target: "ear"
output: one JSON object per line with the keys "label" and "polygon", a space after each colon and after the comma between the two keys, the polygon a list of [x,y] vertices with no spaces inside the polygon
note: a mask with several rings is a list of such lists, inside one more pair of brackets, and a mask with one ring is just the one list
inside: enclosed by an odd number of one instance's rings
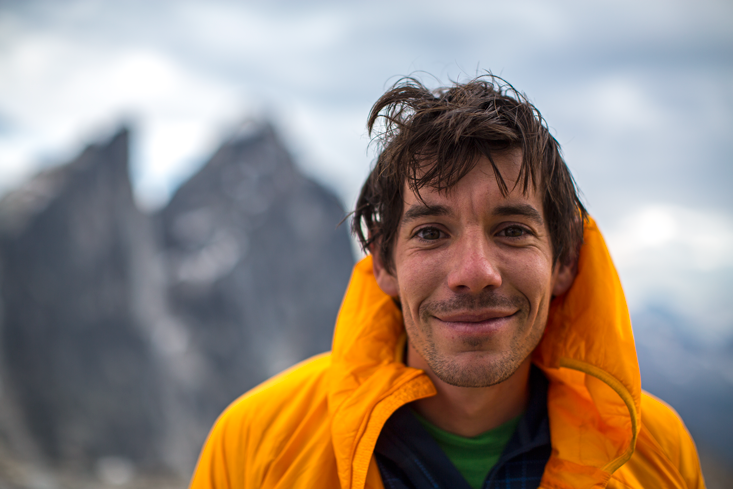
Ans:
{"label": "ear", "polygon": [[556,268],[553,274],[553,285],[552,296],[557,297],[567,292],[572,285],[577,274],[577,257],[569,263],[563,263],[559,261],[556,264]]}
{"label": "ear", "polygon": [[397,298],[399,295],[399,288],[397,278],[391,273],[387,269],[382,259],[378,250],[379,247],[375,245],[370,246],[370,250],[373,260],[373,266],[374,274],[378,284],[382,291],[393,298]]}

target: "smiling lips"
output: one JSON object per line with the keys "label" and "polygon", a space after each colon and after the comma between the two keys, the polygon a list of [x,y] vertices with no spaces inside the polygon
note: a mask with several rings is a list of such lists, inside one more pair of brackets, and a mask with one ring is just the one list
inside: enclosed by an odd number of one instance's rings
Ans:
{"label": "smiling lips", "polygon": [[471,311],[441,314],[440,316],[434,316],[439,322],[454,331],[458,333],[464,332],[470,334],[484,333],[488,334],[497,331],[516,315],[517,311],[497,310],[490,310],[486,311]]}

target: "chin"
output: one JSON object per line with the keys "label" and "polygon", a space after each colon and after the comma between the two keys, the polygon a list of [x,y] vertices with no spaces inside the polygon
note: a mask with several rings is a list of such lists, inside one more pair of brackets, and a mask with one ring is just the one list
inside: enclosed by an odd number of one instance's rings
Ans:
{"label": "chin", "polygon": [[[501,383],[507,380],[519,369],[525,358],[514,358],[510,357],[488,358],[478,359],[474,354],[462,354],[466,357],[461,362],[457,359],[435,358],[427,358],[426,361],[438,378],[447,384],[459,387],[487,387]],[[488,356],[484,353],[483,357]]]}

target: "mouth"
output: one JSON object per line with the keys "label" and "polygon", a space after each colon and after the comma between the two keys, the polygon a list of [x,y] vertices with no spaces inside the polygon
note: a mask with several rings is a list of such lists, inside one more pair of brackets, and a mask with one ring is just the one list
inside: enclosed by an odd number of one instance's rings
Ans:
{"label": "mouth", "polygon": [[482,310],[478,311],[459,311],[441,314],[434,317],[444,322],[473,323],[478,323],[496,319],[506,318],[514,315],[517,311],[509,310]]}
{"label": "mouth", "polygon": [[519,312],[515,310],[484,310],[482,311],[468,311],[447,313],[433,316],[439,323],[456,333],[464,333],[473,335],[478,334],[490,334],[497,331],[510,322]]}

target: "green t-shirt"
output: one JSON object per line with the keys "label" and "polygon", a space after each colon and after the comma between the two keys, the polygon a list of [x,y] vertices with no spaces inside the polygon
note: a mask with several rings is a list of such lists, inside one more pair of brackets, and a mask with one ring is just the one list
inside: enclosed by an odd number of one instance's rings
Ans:
{"label": "green t-shirt", "polygon": [[498,461],[506,445],[511,438],[519,422],[521,415],[493,429],[472,438],[467,438],[447,432],[437,427],[418,414],[413,411],[414,415],[436,441],[451,461],[473,489],[480,489],[488,474]]}

